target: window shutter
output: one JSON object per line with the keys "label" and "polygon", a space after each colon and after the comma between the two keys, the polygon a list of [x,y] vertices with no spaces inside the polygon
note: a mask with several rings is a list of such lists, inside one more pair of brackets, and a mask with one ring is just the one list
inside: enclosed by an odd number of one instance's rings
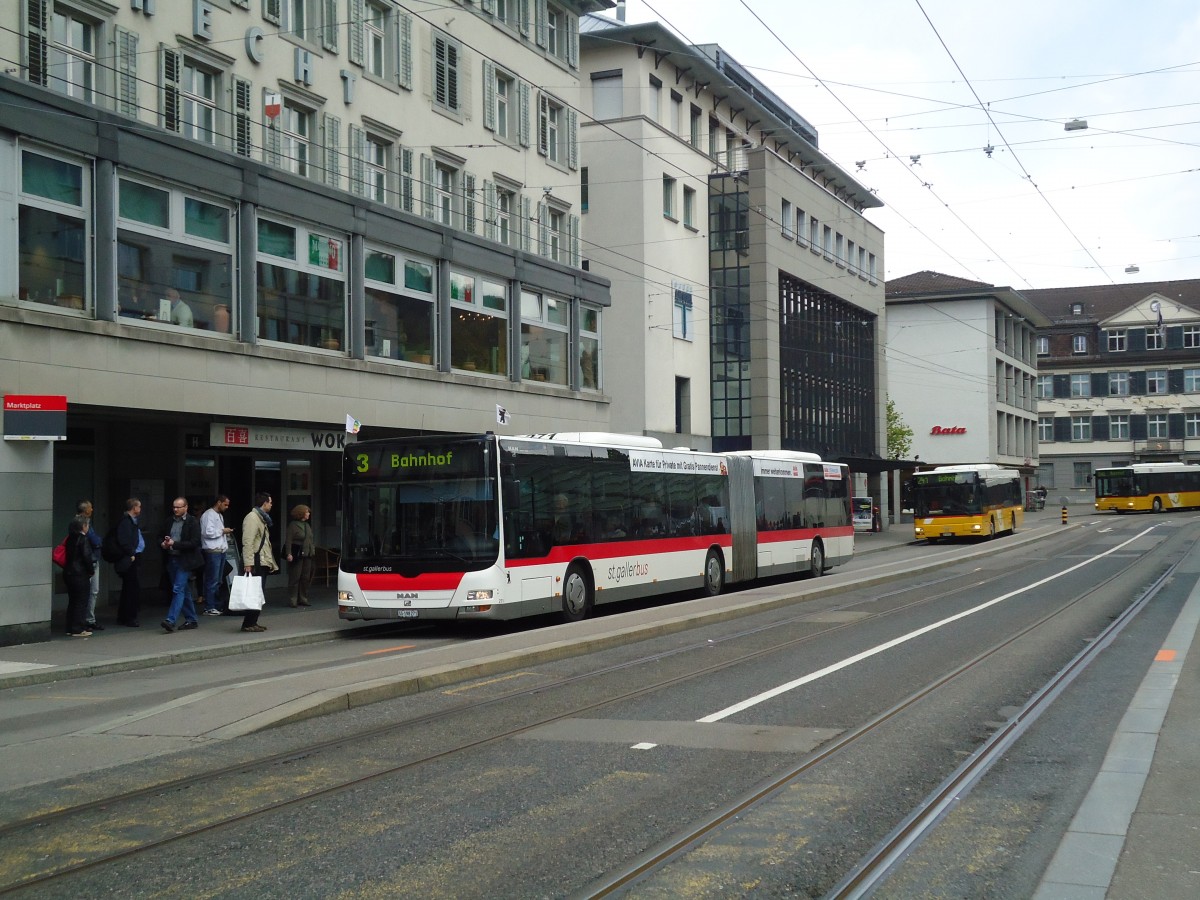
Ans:
{"label": "window shutter", "polygon": [[322,119],[323,148],[325,176],[324,180],[326,184],[336,188],[340,186],[340,118],[324,112]]}
{"label": "window shutter", "polygon": [[1092,416],[1091,421],[1091,427],[1092,439],[1098,441],[1107,441],[1109,438],[1109,417],[1105,415],[1103,416]]}
{"label": "window shutter", "polygon": [[579,62],[579,24],[578,17],[570,13],[566,14],[568,34],[567,53],[567,61],[569,66],[573,68],[578,68]]}
{"label": "window shutter", "polygon": [[524,37],[528,37],[531,31],[530,14],[530,5],[531,0],[518,0],[519,4],[519,28],[520,32]]}
{"label": "window shutter", "polygon": [[1054,440],[1057,442],[1069,442],[1071,439],[1071,421],[1069,417],[1065,416],[1056,416],[1053,420],[1053,428]]}
{"label": "window shutter", "polygon": [[139,112],[138,103],[137,54],[138,44],[138,37],[137,33],[116,25],[115,32],[118,81],[117,100],[119,113],[136,118]]}
{"label": "window shutter", "polygon": [[576,170],[578,167],[578,113],[573,109],[567,109],[567,128],[568,148],[567,159],[568,165],[571,170]]}
{"label": "window shutter", "polygon": [[484,237],[493,241],[497,240],[498,229],[497,224],[498,206],[496,185],[493,181],[484,180]]}
{"label": "window shutter", "polygon": [[278,26],[281,22],[281,4],[282,0],[263,0],[262,7],[262,13],[264,20]]}
{"label": "window shutter", "polygon": [[477,233],[476,184],[476,177],[472,174],[464,173],[462,180],[463,184],[465,231],[472,234]]}
{"label": "window shutter", "polygon": [[160,83],[161,87],[160,102],[161,125],[164,129],[175,132],[180,132],[181,98],[180,84],[182,76],[183,58],[179,51],[160,43]]}
{"label": "window shutter", "polygon": [[569,218],[570,244],[570,259],[571,265],[577,268],[580,266],[580,217],[572,214]]}
{"label": "window shutter", "polygon": [[530,100],[531,92],[530,85],[524,81],[520,81],[518,87],[519,119],[519,143],[525,147],[530,147],[530,115],[531,109]]}
{"label": "window shutter", "polygon": [[48,19],[47,0],[27,0],[26,44],[28,80],[32,83],[45,86],[48,80],[47,68],[48,64]]}
{"label": "window shutter", "polygon": [[447,55],[448,45],[445,39],[439,36],[435,36],[434,43],[434,102],[439,105],[446,106],[448,93],[447,82]]}
{"label": "window shutter", "polygon": [[364,62],[364,34],[365,0],[349,0],[349,21],[348,58],[351,63],[362,66]]}
{"label": "window shutter", "polygon": [[360,196],[366,196],[365,171],[364,159],[366,138],[365,131],[361,128],[352,124],[349,128],[350,178],[350,188],[353,193]]}
{"label": "window shutter", "polygon": [[458,112],[460,108],[459,97],[459,49],[457,45],[447,43],[447,94],[446,105],[448,109]]}
{"label": "window shutter", "polygon": [[426,218],[433,218],[435,203],[435,163],[433,158],[426,155],[421,156],[422,215]]}
{"label": "window shutter", "polygon": [[1147,391],[1147,381],[1145,371],[1134,371],[1130,373],[1129,383],[1131,395],[1140,396],[1146,395]]}
{"label": "window shutter", "polygon": [[232,80],[233,105],[233,128],[232,132],[234,153],[244,157],[250,157],[252,152],[251,127],[251,105],[253,93],[251,82],[235,76]]}
{"label": "window shutter", "polygon": [[401,13],[398,18],[397,25],[398,36],[397,41],[398,50],[397,55],[397,81],[400,86],[411,90],[413,69],[412,60],[412,16],[407,13]]}
{"label": "window shutter", "polygon": [[548,132],[548,108],[549,104],[547,96],[539,92],[538,99],[538,142],[537,147],[539,155],[548,156],[549,143]]}
{"label": "window shutter", "polygon": [[496,73],[495,64],[484,58],[483,63],[484,97],[483,124],[485,129],[494,131],[496,126],[496,104],[497,100],[496,93]]}
{"label": "window shutter", "polygon": [[525,196],[521,196],[521,249],[528,253],[531,249],[532,206],[530,197]]}
{"label": "window shutter", "polygon": [[401,172],[400,189],[400,201],[401,209],[410,213],[414,211],[413,179],[414,171],[414,155],[412,150],[408,148],[400,148],[400,168]]}
{"label": "window shutter", "polygon": [[1172,412],[1168,414],[1168,439],[1179,440],[1186,438],[1185,413],[1176,413]]}
{"label": "window shutter", "polygon": [[1108,386],[1108,372],[1092,372],[1090,382],[1091,395],[1097,397],[1107,395]]}
{"label": "window shutter", "polygon": [[1168,393],[1179,394],[1184,392],[1184,371],[1181,369],[1169,369],[1167,375]]}
{"label": "window shutter", "polygon": [[536,43],[539,47],[546,48],[548,44],[548,13],[546,0],[533,0],[535,5],[534,9],[535,21],[535,39]]}
{"label": "window shutter", "polygon": [[1148,418],[1146,414],[1130,415],[1129,421],[1130,429],[1130,439],[1136,441],[1143,441],[1147,440],[1148,432]]}
{"label": "window shutter", "polygon": [[337,7],[337,0],[324,0],[324,4],[322,24],[322,47],[336,54],[338,48],[338,35],[339,17]]}
{"label": "window shutter", "polygon": [[549,206],[543,201],[538,204],[537,214],[538,228],[538,240],[539,246],[537,252],[543,256],[549,256],[550,251],[549,228]]}

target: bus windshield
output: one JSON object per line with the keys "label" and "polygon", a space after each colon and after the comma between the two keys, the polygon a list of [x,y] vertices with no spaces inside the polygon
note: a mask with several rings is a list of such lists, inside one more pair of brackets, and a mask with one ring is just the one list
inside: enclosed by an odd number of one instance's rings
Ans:
{"label": "bus windshield", "polygon": [[1098,470],[1095,474],[1095,494],[1097,498],[1108,497],[1138,496],[1144,493],[1133,473],[1126,470],[1114,470],[1108,471]]}
{"label": "bus windshield", "polygon": [[493,452],[487,440],[481,437],[466,439],[434,437],[394,441],[347,450],[344,477],[345,495],[342,566],[345,571],[360,571],[364,561],[402,571],[467,571],[485,568],[497,561],[499,549],[496,479]]}
{"label": "bus windshield", "polygon": [[914,516],[923,517],[941,515],[964,515],[979,514],[982,510],[974,474],[941,474],[928,476],[920,475],[916,476],[914,482]]}

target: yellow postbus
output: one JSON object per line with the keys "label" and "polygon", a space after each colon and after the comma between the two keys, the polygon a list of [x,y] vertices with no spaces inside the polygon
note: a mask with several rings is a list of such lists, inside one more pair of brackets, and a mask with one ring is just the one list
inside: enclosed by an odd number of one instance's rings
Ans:
{"label": "yellow postbus", "polygon": [[1015,532],[1023,521],[1024,501],[1020,472],[993,464],[943,466],[914,474],[911,482],[914,514],[914,535],[916,539],[935,542],[943,538],[960,537],[992,537],[1001,532]]}
{"label": "yellow postbus", "polygon": [[1177,463],[1137,463],[1127,466],[1098,469],[1094,471],[1095,507],[1098,511],[1113,510],[1117,512],[1160,512],[1166,509],[1200,508],[1200,465]]}

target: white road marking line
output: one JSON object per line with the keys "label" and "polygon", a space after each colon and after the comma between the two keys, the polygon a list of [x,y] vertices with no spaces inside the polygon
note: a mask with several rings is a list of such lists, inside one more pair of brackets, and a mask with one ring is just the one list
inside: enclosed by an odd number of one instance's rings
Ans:
{"label": "white road marking line", "polygon": [[1053,581],[1122,549],[1152,531],[1157,526],[1152,526],[1132,538],[1102,553],[1085,560],[1058,573],[1019,589],[997,597],[984,603],[881,644],[795,680],[773,688],[697,720],[701,723],[714,723],[801,686],[815,681],[952,623],[968,617],[1013,597]]}

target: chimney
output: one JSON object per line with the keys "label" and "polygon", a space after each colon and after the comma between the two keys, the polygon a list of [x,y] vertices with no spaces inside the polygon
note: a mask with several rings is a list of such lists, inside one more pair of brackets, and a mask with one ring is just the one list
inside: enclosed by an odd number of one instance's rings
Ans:
{"label": "chimney", "polygon": [[624,23],[626,20],[626,4],[625,0],[618,0],[616,8],[616,15],[617,21]]}

